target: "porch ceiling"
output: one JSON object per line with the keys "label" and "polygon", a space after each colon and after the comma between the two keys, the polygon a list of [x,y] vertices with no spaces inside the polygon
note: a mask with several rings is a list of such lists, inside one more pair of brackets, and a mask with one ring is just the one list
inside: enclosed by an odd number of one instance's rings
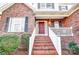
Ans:
{"label": "porch ceiling", "polygon": [[67,11],[62,11],[64,12],[59,11],[61,12],[57,11],[36,11],[36,15],[61,15],[65,14],[66,16]]}
{"label": "porch ceiling", "polygon": [[52,15],[35,15],[36,17],[36,19],[63,19],[65,17],[63,16]]}

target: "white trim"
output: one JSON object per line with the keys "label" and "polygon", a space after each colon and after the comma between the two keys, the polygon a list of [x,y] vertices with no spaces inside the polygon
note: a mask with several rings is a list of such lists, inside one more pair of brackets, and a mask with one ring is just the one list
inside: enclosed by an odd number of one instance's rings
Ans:
{"label": "white trim", "polygon": [[54,21],[54,26],[55,28],[59,28],[59,21]]}
{"label": "white trim", "polygon": [[[25,17],[10,17],[9,25],[8,30],[8,32],[24,32],[25,26]],[[18,21],[19,19],[19,23]],[[17,26],[18,26],[18,27],[17,28]],[[19,26],[20,26],[20,27],[19,28]]]}
{"label": "white trim", "polygon": [[56,35],[59,36],[74,36],[73,32],[72,31],[72,27],[58,27],[60,28],[51,27],[51,29],[70,29],[71,30],[71,34],[66,35],[62,34],[63,35]]}
{"label": "white trim", "polygon": [[59,36],[73,36],[73,32],[71,35],[56,35]]}
{"label": "white trim", "polygon": [[72,26],[70,27],[72,32],[72,36],[74,36],[72,29]]}
{"label": "white trim", "polygon": [[36,34],[36,36],[48,36],[48,34]]}
{"label": "white trim", "polygon": [[29,49],[29,55],[31,55],[34,42],[34,41],[36,34],[36,27],[35,27],[32,34],[30,38]]}
{"label": "white trim", "polygon": [[2,12],[14,4],[15,3],[7,3],[0,8],[0,12]]}
{"label": "white trim", "polygon": [[52,31],[50,27],[49,28],[49,36],[55,47],[57,52],[58,52],[59,55],[61,55],[61,41],[60,37],[59,37]]}
{"label": "white trim", "polygon": [[57,17],[64,16],[62,17],[66,16],[70,16],[69,15],[65,15],[64,14],[62,15],[56,14],[52,15],[54,14],[50,15],[40,15],[36,14],[35,16],[37,17],[40,16],[38,17],[42,16],[46,16]]}

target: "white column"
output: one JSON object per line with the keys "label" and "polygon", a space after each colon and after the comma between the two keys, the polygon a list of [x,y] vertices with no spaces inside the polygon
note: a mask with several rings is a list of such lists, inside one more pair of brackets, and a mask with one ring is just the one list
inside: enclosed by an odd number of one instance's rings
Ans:
{"label": "white column", "polygon": [[36,34],[39,34],[39,25],[37,24],[39,24],[37,20],[36,23]]}
{"label": "white column", "polygon": [[59,28],[59,21],[54,21],[54,26],[55,28]]}

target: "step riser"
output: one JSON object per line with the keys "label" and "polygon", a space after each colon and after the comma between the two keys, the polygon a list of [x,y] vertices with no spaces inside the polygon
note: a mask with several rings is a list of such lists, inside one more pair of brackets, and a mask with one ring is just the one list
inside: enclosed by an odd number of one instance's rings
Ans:
{"label": "step riser", "polygon": [[51,39],[47,36],[38,36],[40,37],[36,37],[34,41],[32,52],[33,55],[57,55],[56,49],[55,48],[51,41]]}
{"label": "step riser", "polygon": [[51,40],[45,39],[36,39],[34,40],[43,41],[49,41]]}
{"label": "step riser", "polygon": [[32,52],[32,54],[39,55],[56,55],[57,54],[56,51],[52,50],[47,51],[49,50],[38,50],[40,51],[36,50]]}
{"label": "step riser", "polygon": [[35,42],[52,42],[48,40],[48,41],[43,40],[45,41],[41,40],[35,40]]}
{"label": "step riser", "polygon": [[53,48],[33,48],[33,50],[56,50]]}
{"label": "step riser", "polygon": [[36,45],[41,46],[52,46],[52,43],[35,43],[34,46],[38,46]]}
{"label": "step riser", "polygon": [[43,49],[48,50],[54,49],[53,50],[56,48],[52,47],[42,47],[40,46],[36,47],[37,46],[33,47],[33,49],[37,49],[40,50],[38,49],[43,50],[41,49],[45,50]]}

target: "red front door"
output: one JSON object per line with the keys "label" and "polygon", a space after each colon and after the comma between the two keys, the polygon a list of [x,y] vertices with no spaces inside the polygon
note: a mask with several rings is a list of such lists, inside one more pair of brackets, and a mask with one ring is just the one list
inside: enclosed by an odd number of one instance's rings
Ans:
{"label": "red front door", "polygon": [[44,23],[45,22],[39,22],[39,34],[44,34],[45,32],[45,27],[43,26],[45,26]]}

